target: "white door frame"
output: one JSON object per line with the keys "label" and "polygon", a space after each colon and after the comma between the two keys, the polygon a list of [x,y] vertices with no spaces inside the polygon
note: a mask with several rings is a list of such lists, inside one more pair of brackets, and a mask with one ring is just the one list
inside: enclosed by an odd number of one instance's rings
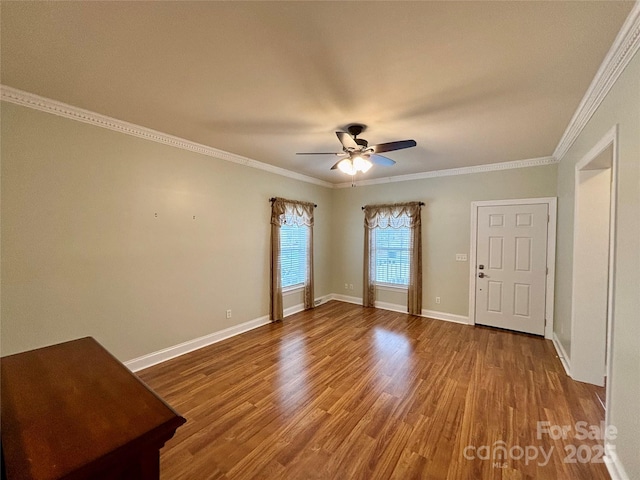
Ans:
{"label": "white door frame", "polygon": [[556,238],[557,197],[544,197],[542,198],[512,199],[504,200],[477,201],[471,202],[471,228],[469,290],[469,323],[475,325],[476,310],[475,306],[476,298],[477,228],[478,208],[488,206],[544,204],[548,205],[549,218],[547,234],[547,255],[546,264],[548,271],[546,279],[545,326],[545,338],[551,339],[553,332],[554,298],[555,272]]}
{"label": "white door frame", "polygon": [[[580,206],[580,202],[578,193],[579,187],[579,173],[594,160],[610,147],[612,147],[611,178],[609,232],[608,273],[609,277],[607,295],[608,302],[607,313],[606,375],[609,380],[606,383],[606,392],[605,425],[610,425],[609,415],[611,400],[611,381],[613,346],[614,322],[615,318],[614,305],[615,286],[616,232],[617,190],[618,164],[618,125],[616,124],[589,150],[575,166],[575,187],[574,194],[575,198],[574,211],[574,253],[576,249],[576,241],[580,240],[575,235],[578,217],[576,213]],[[576,320],[574,316],[574,304],[579,301],[573,279],[580,274],[577,270],[574,258],[573,264],[572,287],[572,316],[571,320],[572,344],[576,325]],[[573,377],[574,359],[570,359],[571,370],[570,375]]]}

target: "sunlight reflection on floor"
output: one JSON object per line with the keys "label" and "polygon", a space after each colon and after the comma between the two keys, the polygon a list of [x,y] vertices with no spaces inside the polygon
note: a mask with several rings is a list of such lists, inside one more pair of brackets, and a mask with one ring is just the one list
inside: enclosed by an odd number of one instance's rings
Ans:
{"label": "sunlight reflection on floor", "polygon": [[290,407],[301,404],[308,400],[308,381],[307,377],[309,361],[307,351],[306,339],[304,335],[296,334],[283,337],[280,345],[279,352],[277,389],[281,404]]}
{"label": "sunlight reflection on floor", "polygon": [[378,327],[374,327],[374,340],[375,354],[380,362],[384,365],[382,369],[385,375],[390,378],[390,382],[384,390],[395,396],[401,396],[408,392],[416,379],[415,370],[416,366],[411,354],[413,350],[410,339],[404,334],[394,332]]}

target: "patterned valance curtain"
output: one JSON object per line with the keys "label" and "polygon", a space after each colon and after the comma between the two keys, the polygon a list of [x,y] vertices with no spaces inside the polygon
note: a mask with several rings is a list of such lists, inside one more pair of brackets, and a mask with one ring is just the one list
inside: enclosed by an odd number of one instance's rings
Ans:
{"label": "patterned valance curtain", "polygon": [[313,265],[313,241],[314,207],[313,203],[290,200],[276,197],[272,202],[271,223],[271,257],[270,316],[271,321],[278,321],[283,319],[282,281],[281,276],[281,252],[280,231],[281,225],[293,225],[308,228],[307,243],[307,254],[306,277],[304,285],[304,305],[306,310],[314,307]]}
{"label": "patterned valance curtain", "polygon": [[422,311],[422,275],[421,202],[410,202],[386,205],[368,205],[364,207],[364,239],[363,306],[375,307],[375,284],[376,278],[375,235],[376,229],[409,227],[410,229],[408,301],[408,313],[415,315],[420,315]]}

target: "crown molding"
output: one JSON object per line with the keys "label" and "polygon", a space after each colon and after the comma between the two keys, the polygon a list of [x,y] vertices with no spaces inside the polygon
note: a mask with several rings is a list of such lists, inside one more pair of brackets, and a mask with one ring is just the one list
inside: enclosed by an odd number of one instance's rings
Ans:
{"label": "crown molding", "polygon": [[[342,188],[351,187],[353,183],[349,182],[335,184],[255,160],[144,127],[120,120],[4,85],[0,85],[0,100],[12,103],[48,113],[152,141],[238,164],[258,169],[282,176],[329,188]],[[556,162],[555,157],[541,157],[537,158],[441,170],[358,181],[354,182],[358,186],[363,186],[456,175],[487,172],[551,164]]]}
{"label": "crown molding", "polygon": [[[640,47],[640,2],[637,1],[631,11],[604,59],[559,142],[552,156],[483,165],[442,170],[359,181],[355,182],[355,186],[363,186],[448,176],[486,172],[551,164],[561,161],[584,128],[612,87]],[[351,182],[347,182],[335,184],[255,160],[154,130],[83,109],[4,85],[0,85],[0,99],[12,103],[130,135],[227,161],[328,188],[344,188],[353,186]]]}
{"label": "crown molding", "polygon": [[599,68],[595,76],[567,127],[553,154],[554,157],[561,161],[593,115],[619,77],[640,47],[640,2],[636,1],[631,11]]}
{"label": "crown molding", "polygon": [[111,130],[189,151],[276,174],[282,176],[333,189],[334,184],[245,157],[154,130],[110,117],[4,85],[0,85],[0,99],[15,104]]}
{"label": "crown molding", "polygon": [[[538,166],[553,164],[558,162],[553,156],[536,158],[504,162],[449,169],[438,170],[426,172],[365,180],[354,182],[355,186],[365,186],[423,179],[450,176],[471,174]],[[345,188],[353,186],[351,181],[346,183],[335,184],[333,188]]]}

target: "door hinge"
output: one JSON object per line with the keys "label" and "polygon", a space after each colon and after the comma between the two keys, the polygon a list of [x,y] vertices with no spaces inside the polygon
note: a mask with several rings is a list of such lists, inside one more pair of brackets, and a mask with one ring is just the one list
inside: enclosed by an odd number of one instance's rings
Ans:
{"label": "door hinge", "polygon": [[550,268],[546,267],[546,275],[550,274],[549,273],[549,269]]}
{"label": "door hinge", "polygon": [[547,222],[550,223],[550,216],[548,213],[547,218]]}

